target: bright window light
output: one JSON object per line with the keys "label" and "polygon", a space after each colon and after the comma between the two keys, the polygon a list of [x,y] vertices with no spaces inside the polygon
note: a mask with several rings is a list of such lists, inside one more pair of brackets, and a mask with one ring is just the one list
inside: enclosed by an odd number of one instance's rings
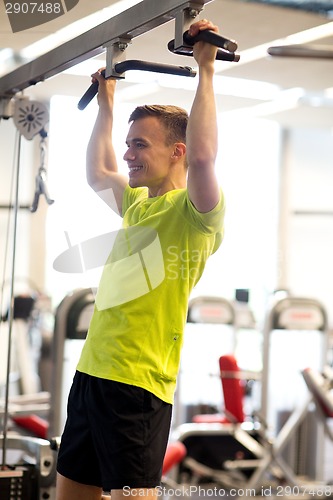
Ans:
{"label": "bright window light", "polygon": [[[55,96],[50,101],[50,120],[48,166],[48,189],[55,201],[47,215],[48,219],[47,226],[46,285],[56,304],[71,290],[82,287],[94,287],[98,285],[102,266],[88,272],[79,274],[71,273],[67,274],[59,273],[53,269],[53,263],[55,259],[69,248],[86,240],[119,229],[121,220],[94,192],[87,184],[85,171],[86,149],[97,112],[97,101],[91,102],[84,112],[77,110],[77,97]],[[126,149],[125,140],[128,128],[127,119],[134,106],[122,103],[117,109],[115,116],[117,126],[114,131],[114,140],[117,145],[117,157],[122,173],[127,174],[127,169],[121,157]]]}
{"label": "bright window light", "polygon": [[[197,78],[140,71],[133,70],[126,72],[125,82],[137,84],[118,91],[124,101],[127,95],[131,98],[141,97],[150,93],[155,92],[159,89],[168,88],[187,90],[194,92],[197,86]],[[280,91],[280,87],[271,83],[260,81],[247,79],[228,77],[217,74],[214,77],[214,90],[216,95],[227,95],[253,99],[263,101],[274,99],[277,97]],[[104,64],[102,60],[91,59],[66,70],[64,73],[75,75],[87,76],[93,73]]]}
{"label": "bright window light", "polygon": [[[218,74],[214,76],[214,91],[216,95],[226,95],[254,99],[262,101],[269,100],[276,98],[280,91],[279,86],[266,82],[240,78],[226,77]],[[197,84],[197,79],[188,77],[169,75],[159,75],[157,80],[161,87],[180,89],[195,91]]]}
{"label": "bright window light", "polygon": [[297,87],[281,91],[274,100],[261,103],[254,106],[243,108],[238,108],[238,109],[226,112],[229,119],[232,118],[236,120],[242,118],[253,118],[258,117],[258,118],[267,116],[284,111],[297,108],[301,100],[305,95],[304,89]]}

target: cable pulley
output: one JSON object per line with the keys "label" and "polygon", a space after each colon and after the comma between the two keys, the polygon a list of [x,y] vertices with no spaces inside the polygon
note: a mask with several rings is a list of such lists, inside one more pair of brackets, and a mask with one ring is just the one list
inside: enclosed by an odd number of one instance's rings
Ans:
{"label": "cable pulley", "polygon": [[26,139],[30,140],[41,131],[42,131],[49,120],[49,115],[47,107],[42,103],[30,100],[27,98],[16,99],[14,106],[14,113],[13,118],[15,125],[19,131]]}

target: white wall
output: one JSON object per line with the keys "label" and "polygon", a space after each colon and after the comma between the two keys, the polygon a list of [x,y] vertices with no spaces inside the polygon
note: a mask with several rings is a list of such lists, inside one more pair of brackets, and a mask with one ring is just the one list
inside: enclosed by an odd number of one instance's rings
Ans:
{"label": "white wall", "polygon": [[235,288],[249,288],[251,304],[257,318],[262,320],[267,297],[276,287],[277,275],[277,250],[278,198],[280,147],[280,128],[273,122],[262,120],[247,120],[224,123],[224,118],[222,113],[219,117],[220,121],[219,153],[217,164],[218,176],[226,198],[225,238],[219,252],[209,260],[205,273],[195,292],[199,294],[207,294],[207,289],[211,289],[211,293],[233,299]]}
{"label": "white wall", "polygon": [[314,297],[321,301],[327,309],[331,329],[333,320],[333,267],[332,263],[333,247],[333,198],[332,194],[333,176],[333,134],[331,129],[296,129],[288,131],[285,137],[285,147],[284,174],[287,180],[287,184],[281,194],[281,198],[284,203],[283,213],[285,230],[280,249],[280,286],[289,288],[293,295]]}

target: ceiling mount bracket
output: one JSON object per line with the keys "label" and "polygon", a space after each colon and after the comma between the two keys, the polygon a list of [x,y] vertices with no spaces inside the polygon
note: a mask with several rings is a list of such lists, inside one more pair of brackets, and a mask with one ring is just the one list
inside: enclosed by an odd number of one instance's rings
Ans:
{"label": "ceiling mount bracket", "polygon": [[184,46],[184,42],[183,37],[184,32],[188,30],[190,26],[193,22],[195,18],[199,15],[203,8],[203,6],[199,4],[194,2],[190,2],[190,3],[187,7],[182,9],[175,14],[175,50],[180,49]]}
{"label": "ceiling mount bracket", "polygon": [[115,68],[116,64],[126,61],[126,55],[125,53],[128,46],[131,42],[131,39],[123,37],[115,40],[106,45],[106,63],[105,76],[106,78],[113,77],[117,79],[122,79],[124,78],[123,74],[118,73]]}

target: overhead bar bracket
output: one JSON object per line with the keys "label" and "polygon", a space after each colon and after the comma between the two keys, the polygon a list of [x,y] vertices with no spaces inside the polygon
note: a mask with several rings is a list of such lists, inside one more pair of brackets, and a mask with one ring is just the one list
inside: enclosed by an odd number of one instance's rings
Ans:
{"label": "overhead bar bracket", "polygon": [[193,21],[199,14],[202,10],[203,6],[198,3],[190,2],[192,3],[188,7],[181,10],[175,15],[175,49],[178,49],[184,46],[183,33],[189,29],[190,25]]}
{"label": "overhead bar bracket", "polygon": [[124,76],[118,73],[115,69],[116,64],[120,63],[125,61],[125,53],[126,49],[131,41],[131,39],[121,38],[117,40],[117,41],[107,45],[106,48],[106,63],[105,78],[114,77],[118,79],[124,78]]}

